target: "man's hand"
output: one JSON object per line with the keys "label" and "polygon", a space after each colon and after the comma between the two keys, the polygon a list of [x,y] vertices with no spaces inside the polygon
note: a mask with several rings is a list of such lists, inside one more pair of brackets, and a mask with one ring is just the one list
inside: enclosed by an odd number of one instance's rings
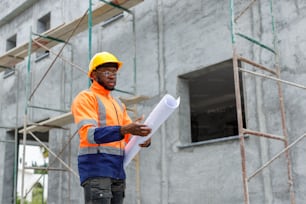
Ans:
{"label": "man's hand", "polygon": [[142,137],[146,136],[150,134],[152,130],[151,128],[144,124],[140,124],[139,122],[143,119],[143,116],[139,118],[135,120],[136,121],[132,123],[121,127],[120,131],[122,135],[126,134],[130,134],[138,136],[142,136]]}
{"label": "man's hand", "polygon": [[144,144],[139,144],[140,147],[149,147],[151,144],[151,138],[150,138],[143,143]]}

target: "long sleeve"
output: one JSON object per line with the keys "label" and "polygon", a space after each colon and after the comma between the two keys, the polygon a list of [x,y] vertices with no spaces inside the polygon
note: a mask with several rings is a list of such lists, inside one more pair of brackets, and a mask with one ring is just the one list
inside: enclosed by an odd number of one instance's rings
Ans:
{"label": "long sleeve", "polygon": [[95,142],[98,144],[108,143],[110,142],[119,141],[123,139],[124,137],[120,132],[120,126],[108,126],[106,127],[101,127],[95,128],[94,137]]}

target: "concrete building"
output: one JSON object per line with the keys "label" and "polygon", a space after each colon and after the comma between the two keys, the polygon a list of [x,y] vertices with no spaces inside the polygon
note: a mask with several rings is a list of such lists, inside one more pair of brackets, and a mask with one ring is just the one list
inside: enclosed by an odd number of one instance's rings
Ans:
{"label": "concrete building", "polygon": [[[34,136],[49,147],[48,204],[72,203],[83,204],[83,192],[76,175],[77,167],[78,139],[75,135],[76,129],[69,114],[71,102],[78,92],[87,88],[89,83],[86,73],[89,57],[98,51],[110,51],[125,63],[118,76],[117,90],[114,95],[129,100],[141,95],[148,98],[132,106],[131,118],[141,114],[148,115],[154,107],[166,93],[181,98],[180,106],[154,135],[151,148],[141,151],[138,157],[127,168],[126,204],[144,203],[181,204],[189,203],[230,204],[244,203],[261,204],[302,204],[306,202],[306,165],[305,160],[306,76],[306,2],[301,0],[288,1],[282,0],[273,2],[269,0],[248,1],[170,0],[123,0],[113,1],[116,5],[110,6],[97,0],[92,0],[92,12],[88,11],[89,1],[47,0],[3,0],[0,5],[0,25],[0,111],[0,203],[7,204],[14,203],[17,179],[17,169],[18,145],[23,143],[41,145]],[[234,72],[233,49],[239,54],[238,63],[241,72]],[[100,7],[107,8],[98,15],[92,15],[92,22],[86,17]],[[264,66],[251,65],[244,57]],[[28,132],[26,141],[22,131],[26,128]],[[52,34],[57,34],[65,38],[55,38]],[[231,21],[233,12],[238,19]],[[44,45],[51,50],[41,49]],[[43,34],[44,38],[35,34]],[[33,41],[39,39],[38,44]]]}

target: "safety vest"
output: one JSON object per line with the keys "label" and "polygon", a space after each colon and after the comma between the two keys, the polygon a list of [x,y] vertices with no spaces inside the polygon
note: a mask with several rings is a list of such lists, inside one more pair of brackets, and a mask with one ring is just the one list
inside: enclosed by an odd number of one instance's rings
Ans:
{"label": "safety vest", "polygon": [[129,139],[130,135],[121,135],[120,130],[121,126],[131,123],[131,120],[127,113],[125,106],[119,100],[112,97],[109,90],[104,89],[101,85],[94,81],[89,90],[85,90],[79,93],[74,100],[71,108],[78,131],[80,142],[78,158],[78,166],[81,184],[89,178],[96,177],[109,177],[119,179],[125,179],[125,174],[123,166],[124,152],[125,146]]}

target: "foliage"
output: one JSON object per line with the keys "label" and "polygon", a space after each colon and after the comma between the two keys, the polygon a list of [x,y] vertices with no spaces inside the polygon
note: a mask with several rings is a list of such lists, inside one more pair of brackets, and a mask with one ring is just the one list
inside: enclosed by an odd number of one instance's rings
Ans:
{"label": "foliage", "polygon": [[[44,169],[35,169],[34,172],[34,174],[48,174],[48,170]],[[42,165],[37,165],[36,161],[35,163],[34,161],[32,164],[32,167],[46,167],[44,168],[48,167],[48,163],[46,163]]]}
{"label": "foliage", "polygon": [[44,147],[42,146],[41,145],[40,149],[42,153],[44,159],[45,157],[45,159],[48,158],[49,154],[48,150]]}
{"label": "foliage", "polygon": [[[48,203],[44,200],[43,202],[43,187],[40,183],[36,183],[33,189],[32,196],[32,201],[30,201],[24,200],[24,204],[44,204]],[[16,204],[20,204],[21,203],[21,199],[18,195],[17,199]]]}
{"label": "foliage", "polygon": [[[20,204],[21,203],[21,199],[18,195],[16,202],[16,204]],[[30,204],[29,201],[25,200],[24,199],[24,204]]]}
{"label": "foliage", "polygon": [[32,200],[31,204],[46,204],[46,201],[43,201],[43,187],[40,183],[36,183],[33,189],[32,196]]}

